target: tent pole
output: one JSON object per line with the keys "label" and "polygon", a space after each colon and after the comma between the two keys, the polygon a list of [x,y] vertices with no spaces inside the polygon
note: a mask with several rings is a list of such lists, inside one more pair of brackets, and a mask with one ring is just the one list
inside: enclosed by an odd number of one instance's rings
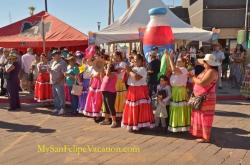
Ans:
{"label": "tent pole", "polygon": [[131,54],[132,51],[132,44],[130,40],[129,45],[129,50]]}
{"label": "tent pole", "polygon": [[44,19],[42,16],[42,32],[43,46],[43,53],[46,53],[46,46],[45,33],[44,23]]}

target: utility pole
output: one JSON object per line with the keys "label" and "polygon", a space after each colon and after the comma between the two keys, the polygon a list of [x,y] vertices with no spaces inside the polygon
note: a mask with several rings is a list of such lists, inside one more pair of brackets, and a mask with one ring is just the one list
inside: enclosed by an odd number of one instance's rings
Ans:
{"label": "utility pole", "polygon": [[45,11],[48,12],[47,4],[47,0],[45,0]]}

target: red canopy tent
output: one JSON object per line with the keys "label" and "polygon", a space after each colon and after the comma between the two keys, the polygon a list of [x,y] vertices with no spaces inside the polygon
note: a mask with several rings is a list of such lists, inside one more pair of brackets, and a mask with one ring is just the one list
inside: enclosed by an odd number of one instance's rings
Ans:
{"label": "red canopy tent", "polygon": [[66,47],[72,50],[83,50],[87,47],[88,43],[88,37],[84,34],[72,27],[55,17],[44,11],[32,16],[4,27],[0,28],[0,47],[24,49],[31,47],[41,51],[43,47],[43,28],[45,33],[46,47],[47,50],[52,47]]}

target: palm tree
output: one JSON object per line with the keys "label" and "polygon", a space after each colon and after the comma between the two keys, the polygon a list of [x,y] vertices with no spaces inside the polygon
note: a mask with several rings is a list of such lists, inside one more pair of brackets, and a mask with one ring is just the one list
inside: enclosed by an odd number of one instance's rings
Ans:
{"label": "palm tree", "polygon": [[108,13],[109,11],[108,16],[108,25],[110,25],[113,21],[114,23],[114,0],[109,0],[109,8]]}
{"label": "palm tree", "polygon": [[33,16],[34,15],[35,7],[33,6],[29,6],[31,7],[28,7],[30,15]]}
{"label": "palm tree", "polygon": [[131,8],[130,7],[130,3],[131,5],[130,0],[127,0],[127,9]]}
{"label": "palm tree", "polygon": [[109,0],[109,8],[108,13],[109,11],[108,16],[108,25],[112,24],[111,23],[111,6],[112,0]]}

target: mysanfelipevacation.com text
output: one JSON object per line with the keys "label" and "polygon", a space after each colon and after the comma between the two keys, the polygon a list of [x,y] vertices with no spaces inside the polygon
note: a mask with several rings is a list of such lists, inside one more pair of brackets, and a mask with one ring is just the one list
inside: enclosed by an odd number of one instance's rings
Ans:
{"label": "mysanfelipevacation.com text", "polygon": [[103,147],[99,147],[92,145],[64,145],[60,146],[52,145],[47,145],[41,144],[43,145],[38,144],[37,147],[37,152],[42,153],[74,153],[78,154],[90,152],[88,153],[137,153],[141,152],[141,148],[137,146],[119,147],[111,146]]}

